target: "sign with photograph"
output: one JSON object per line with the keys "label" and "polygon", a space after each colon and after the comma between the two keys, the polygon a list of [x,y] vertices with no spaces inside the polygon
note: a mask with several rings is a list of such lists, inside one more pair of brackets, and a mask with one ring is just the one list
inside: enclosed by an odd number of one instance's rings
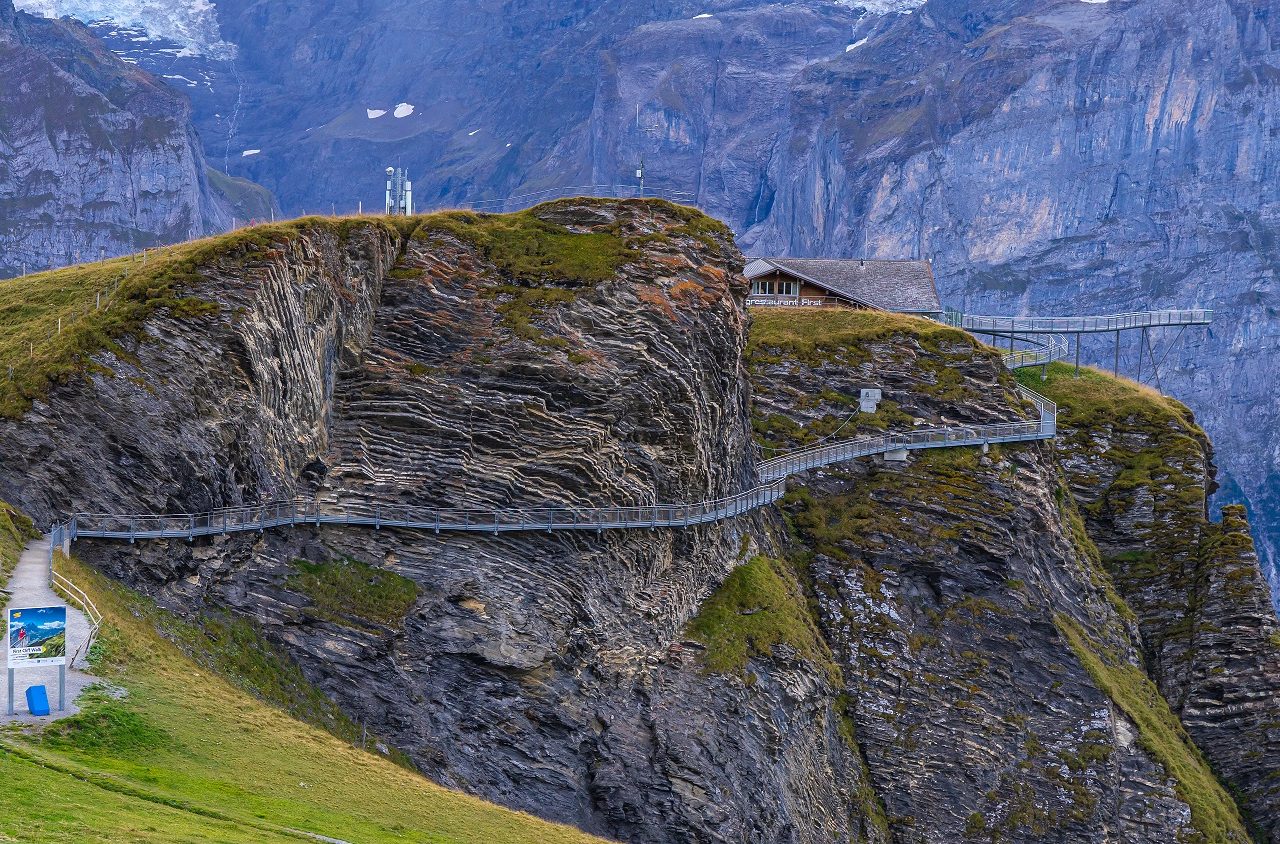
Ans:
{"label": "sign with photograph", "polygon": [[7,610],[8,652],[8,668],[66,665],[66,645],[67,607],[61,606],[37,608],[12,608]]}

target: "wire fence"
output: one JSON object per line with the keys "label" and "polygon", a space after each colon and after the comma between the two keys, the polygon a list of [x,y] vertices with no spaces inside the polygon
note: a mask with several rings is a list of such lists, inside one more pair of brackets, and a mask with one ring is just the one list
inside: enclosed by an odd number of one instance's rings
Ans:
{"label": "wire fence", "polygon": [[[82,304],[60,311],[57,316],[51,319],[39,338],[27,340],[26,356],[28,361],[34,361],[45,346],[55,344],[58,338],[95,314],[107,311],[116,302],[121,289],[132,275],[136,275],[145,270],[149,254],[149,250],[127,259],[117,277],[90,293],[86,293]],[[10,363],[3,375],[10,383],[16,378],[16,366]],[[29,276],[20,276],[6,281],[0,281],[0,285],[22,283]],[[22,351],[20,346],[16,353],[20,356]]]}

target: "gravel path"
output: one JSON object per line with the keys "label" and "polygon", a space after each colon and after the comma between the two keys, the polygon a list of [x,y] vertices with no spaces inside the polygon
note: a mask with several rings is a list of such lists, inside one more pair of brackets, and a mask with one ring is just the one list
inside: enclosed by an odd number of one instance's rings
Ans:
{"label": "gravel path", "polygon": [[[73,606],[67,606],[67,645],[69,656],[78,654],[75,666],[68,664],[66,675],[66,711],[57,711],[58,666],[15,670],[14,701],[15,716],[7,716],[7,685],[0,689],[0,723],[44,724],[74,714],[78,711],[74,703],[82,691],[98,680],[85,671],[87,664],[83,650],[90,633],[90,624],[85,615]],[[55,593],[48,583],[49,539],[30,542],[23,552],[6,590],[11,594],[7,608],[63,606],[68,603]],[[47,717],[33,717],[27,710],[25,694],[27,688],[36,685],[45,685],[53,714]]]}

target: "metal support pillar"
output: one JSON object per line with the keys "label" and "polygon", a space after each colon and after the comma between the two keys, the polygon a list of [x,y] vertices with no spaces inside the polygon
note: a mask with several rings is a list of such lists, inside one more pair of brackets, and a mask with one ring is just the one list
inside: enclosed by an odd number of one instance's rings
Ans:
{"label": "metal support pillar", "polygon": [[1140,339],[1137,370],[1137,374],[1136,379],[1138,383],[1142,383],[1142,377],[1143,359],[1144,351],[1147,346],[1147,328],[1144,326],[1141,330],[1140,335]]}
{"label": "metal support pillar", "polygon": [[1074,377],[1078,379],[1080,374],[1081,333],[1076,333],[1075,356],[1075,370]]}
{"label": "metal support pillar", "polygon": [[1118,328],[1115,332],[1115,350],[1113,374],[1118,377],[1119,371],[1120,349],[1120,331]]}

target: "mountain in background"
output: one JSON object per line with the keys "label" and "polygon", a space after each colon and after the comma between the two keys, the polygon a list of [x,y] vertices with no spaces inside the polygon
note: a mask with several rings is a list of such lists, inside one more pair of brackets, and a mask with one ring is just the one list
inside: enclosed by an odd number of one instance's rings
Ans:
{"label": "mountain in background", "polygon": [[[716,0],[485,2],[270,3],[236,0],[191,5],[169,0],[24,0],[34,12],[78,15],[116,51],[189,94],[207,154],[219,168],[269,187],[290,213],[381,204],[383,167],[397,162],[409,168],[421,208],[503,197],[549,187],[628,182],[643,157],[652,188],[695,192],[701,207],[732,224],[745,251],[762,255],[931,257],[947,305],[977,312],[1060,315],[1190,306],[1213,307],[1218,315],[1210,331],[1154,337],[1160,388],[1189,402],[1220,448],[1224,500],[1247,503],[1273,586],[1280,586],[1280,445],[1276,292],[1280,58],[1273,46],[1277,3],[1222,0],[1031,0],[895,2]],[[1122,366],[1136,373],[1136,338],[1123,338]],[[1111,363],[1113,350],[1098,344],[1085,358]]]}
{"label": "mountain in background", "polygon": [[0,222],[0,278],[200,236],[232,227],[233,220],[271,211],[271,199],[262,189],[239,178],[210,171],[190,119],[188,100],[141,70],[120,60],[83,26],[69,21],[52,21],[15,12],[10,0],[0,0]]}

